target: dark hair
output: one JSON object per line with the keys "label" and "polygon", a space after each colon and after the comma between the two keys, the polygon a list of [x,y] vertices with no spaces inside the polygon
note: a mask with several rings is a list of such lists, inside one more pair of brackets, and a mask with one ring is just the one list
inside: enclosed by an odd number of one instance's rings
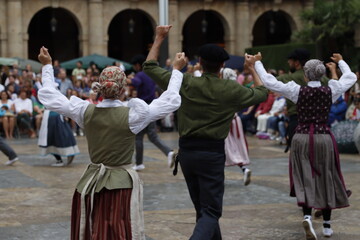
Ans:
{"label": "dark hair", "polygon": [[288,59],[297,60],[302,65],[300,66],[304,66],[306,62],[310,59],[310,53],[307,49],[303,48],[298,48],[294,50],[288,55]]}
{"label": "dark hair", "polygon": [[0,97],[4,91],[7,95],[8,99],[11,99],[11,96],[7,93],[8,92],[4,90],[0,92]]}
{"label": "dark hair", "polygon": [[77,63],[81,63],[79,64],[83,65],[83,62],[81,61],[77,61]]}
{"label": "dark hair", "polygon": [[139,64],[141,65],[145,62],[146,58],[144,55],[140,54],[135,56],[131,59],[131,64]]}
{"label": "dark hair", "polygon": [[202,59],[201,60],[201,64],[204,71],[204,72],[215,73],[219,73],[221,68],[223,64],[223,62],[218,62],[210,61]]}

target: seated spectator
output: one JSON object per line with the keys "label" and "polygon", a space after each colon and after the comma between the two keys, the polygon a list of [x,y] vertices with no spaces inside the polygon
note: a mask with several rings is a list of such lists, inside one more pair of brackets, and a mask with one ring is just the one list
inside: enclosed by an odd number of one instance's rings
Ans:
{"label": "seated spectator", "polygon": [[276,93],[275,94],[276,98],[273,104],[272,108],[269,113],[271,115],[270,116],[267,121],[267,133],[270,134],[270,139],[275,139],[276,136],[276,132],[278,132],[278,123],[280,119],[284,117],[284,108],[286,104],[286,102],[285,98]]}
{"label": "seated spectator", "polygon": [[14,101],[15,100],[16,100],[18,95],[17,94],[15,91],[15,83],[7,85],[7,88],[6,86],[5,90],[7,93],[9,97],[10,95],[10,99]]}
{"label": "seated spectator", "polygon": [[266,132],[267,115],[271,109],[275,99],[274,96],[274,94],[270,92],[266,101],[260,103],[256,110],[255,115],[256,120],[257,118],[257,126],[256,131],[257,129],[257,134],[264,133]]}
{"label": "seated spectator", "polygon": [[335,103],[332,104],[330,110],[328,120],[328,125],[331,126],[337,123],[338,122],[345,120],[345,116],[347,108],[347,104],[346,103],[341,96],[340,96]]}
{"label": "seated spectator", "polygon": [[66,96],[68,88],[73,89],[73,84],[71,80],[67,78],[66,71],[65,69],[61,69],[59,70],[58,79],[56,79],[56,81],[59,85],[60,92]]}
{"label": "seated spectator", "polygon": [[83,81],[83,79],[86,75],[86,73],[84,69],[82,67],[82,61],[78,61],[76,64],[76,68],[73,69],[72,74],[72,80],[74,84],[78,80]]}
{"label": "seated spectator", "polygon": [[19,98],[14,101],[15,108],[17,121],[17,125],[28,133],[30,138],[36,138],[36,134],[31,125],[31,119],[33,111],[32,101],[28,98],[27,99],[27,94],[25,90],[21,90],[20,93]]}
{"label": "seated spectator", "polygon": [[284,113],[279,119],[278,123],[278,127],[279,135],[276,139],[281,145],[286,145],[287,143],[286,134],[286,130],[288,126],[289,119],[287,113],[287,108],[285,105],[284,109],[283,113]]}
{"label": "seated spectator", "polygon": [[351,120],[355,120],[360,121],[360,99],[358,99],[355,101],[355,105],[354,108],[352,112],[352,115],[348,118]]}
{"label": "seated spectator", "polygon": [[99,103],[99,101],[97,99],[97,93],[96,93],[92,90],[90,90],[89,94],[89,98],[87,99],[85,99],[91,103],[91,104],[95,104],[95,105]]}
{"label": "seated spectator", "polygon": [[3,128],[5,133],[5,137],[8,139],[12,139],[13,137],[13,133],[15,125],[15,113],[14,115],[15,110],[13,102],[9,97],[6,91],[2,91],[0,94],[1,102],[2,113],[0,116],[0,122],[2,122]]}
{"label": "seated spectator", "polygon": [[33,102],[33,117],[35,120],[35,124],[36,132],[38,135],[41,126],[41,122],[42,122],[44,110],[45,110],[43,105],[39,102],[37,98],[35,98],[35,100]]}
{"label": "seated spectator", "polygon": [[74,85],[74,89],[72,90],[75,90],[78,94],[80,98],[84,99],[88,96],[85,95],[84,97],[83,87],[82,86],[83,82],[80,80],[76,80]]}

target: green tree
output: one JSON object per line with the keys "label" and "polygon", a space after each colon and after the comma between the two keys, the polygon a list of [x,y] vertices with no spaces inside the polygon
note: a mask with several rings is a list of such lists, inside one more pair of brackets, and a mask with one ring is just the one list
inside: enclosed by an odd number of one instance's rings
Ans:
{"label": "green tree", "polygon": [[350,53],[353,53],[354,47],[354,33],[356,24],[360,23],[360,0],[315,0],[313,9],[308,9],[301,12],[300,16],[304,24],[303,29],[296,33],[294,37],[298,40],[309,43],[309,42],[316,43],[317,49],[317,57],[325,59],[333,52],[340,52],[347,58],[351,57]]}

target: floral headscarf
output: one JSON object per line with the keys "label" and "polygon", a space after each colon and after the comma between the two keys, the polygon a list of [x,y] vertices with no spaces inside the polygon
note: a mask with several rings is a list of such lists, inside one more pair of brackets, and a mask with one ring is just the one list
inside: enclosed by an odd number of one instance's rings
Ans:
{"label": "floral headscarf", "polygon": [[121,93],[120,91],[126,84],[126,77],[125,73],[118,67],[116,66],[112,66],[104,69],[101,73],[99,78],[99,82],[94,82],[92,85],[92,89],[95,93],[99,93],[105,98],[119,98]]}

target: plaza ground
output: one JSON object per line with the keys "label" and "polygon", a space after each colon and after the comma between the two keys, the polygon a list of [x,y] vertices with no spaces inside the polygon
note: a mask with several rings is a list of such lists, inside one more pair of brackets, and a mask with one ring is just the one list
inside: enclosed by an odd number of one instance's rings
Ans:
{"label": "plaza ground", "polygon": [[[77,137],[81,154],[77,156],[71,166],[59,168],[49,166],[56,161],[52,156],[42,157],[38,155],[37,140],[24,138],[8,142],[19,155],[20,160],[12,166],[3,165],[7,160],[5,156],[1,154],[0,163],[0,240],[62,240],[69,239],[70,225],[71,200],[75,185],[89,162],[86,139],[82,137]],[[277,239],[288,240],[305,239],[301,224],[302,212],[296,205],[295,199],[289,197],[288,162],[288,154],[283,153],[284,147],[268,140],[260,140],[253,137],[248,137],[252,173],[252,181],[250,185],[245,187],[242,180],[242,173],[238,167],[226,167],[226,176],[223,215],[220,222],[224,240],[250,240],[254,239],[269,240]],[[144,203],[145,229],[147,240],[185,240],[190,237],[195,223],[195,214],[181,170],[176,177],[172,176],[172,171],[167,167],[166,157],[153,145],[145,139],[144,161],[146,168],[139,173],[144,183]],[[341,154],[341,159],[343,174],[348,187],[353,193],[350,199],[350,207],[333,211],[332,226],[334,231],[333,240],[353,240],[360,239],[360,169],[360,155]],[[172,148],[177,149],[177,133],[161,133],[160,137]],[[315,219],[313,223],[319,239],[324,239],[321,234],[322,219]]]}

